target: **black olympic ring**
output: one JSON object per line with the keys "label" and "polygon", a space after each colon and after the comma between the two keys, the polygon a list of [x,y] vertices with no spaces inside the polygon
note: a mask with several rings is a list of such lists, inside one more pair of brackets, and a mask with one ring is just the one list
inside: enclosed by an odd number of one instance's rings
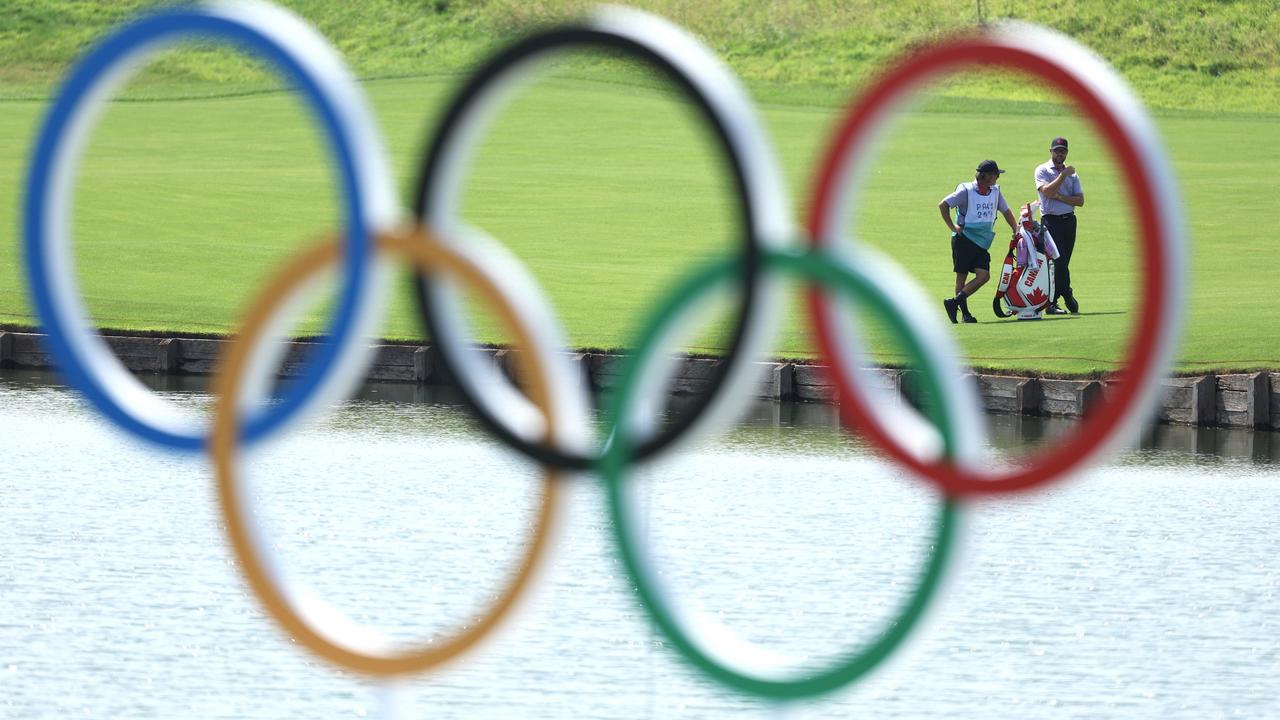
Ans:
{"label": "black olympic ring", "polygon": [[[473,130],[475,118],[505,77],[555,51],[571,48],[591,48],[616,51],[656,67],[692,101],[712,130],[730,166],[742,224],[741,307],[728,352],[714,368],[705,391],[694,396],[689,407],[635,449],[632,454],[637,461],[652,457],[681,437],[709,410],[732,376],[746,361],[747,336],[759,325],[761,256],[778,230],[762,226],[759,194],[771,191],[751,184],[743,161],[752,148],[743,148],[728,127],[735,121],[694,78],[686,61],[662,54],[651,42],[638,40],[621,30],[599,22],[555,27],[527,37],[499,51],[472,73],[449,105],[427,149],[414,198],[414,213],[419,222],[431,228],[451,198],[440,196],[455,189],[447,169],[462,146],[457,137]],[[420,270],[415,270],[413,297],[419,307],[427,335],[442,349],[438,355],[465,403],[481,424],[508,446],[538,462],[562,469],[589,470],[599,463],[598,455],[576,454],[519,436],[484,400],[461,355],[464,345],[456,339],[461,332],[442,315],[439,301],[440,285],[432,285]]]}

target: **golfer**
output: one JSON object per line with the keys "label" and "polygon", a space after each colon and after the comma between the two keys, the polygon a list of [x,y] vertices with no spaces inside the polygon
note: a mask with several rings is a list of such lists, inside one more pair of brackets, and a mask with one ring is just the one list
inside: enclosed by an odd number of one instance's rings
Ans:
{"label": "golfer", "polygon": [[[952,233],[951,245],[956,295],[942,302],[951,323],[957,323],[957,313],[961,314],[965,323],[978,322],[967,306],[967,298],[983,286],[990,278],[990,257],[989,250],[994,238],[994,228],[997,212],[1002,213],[1013,232],[1017,233],[1017,225],[1011,211],[996,182],[1003,172],[994,160],[983,160],[976,168],[974,181],[958,185],[955,191],[939,202],[938,207],[943,221]],[[954,208],[958,212],[953,222],[950,211]],[[974,276],[972,280],[967,280],[970,273]]]}
{"label": "golfer", "polygon": [[1049,314],[1065,314],[1058,304],[1058,298],[1062,299],[1070,313],[1079,313],[1079,305],[1072,291],[1069,265],[1075,244],[1077,224],[1074,209],[1084,205],[1084,196],[1079,178],[1073,166],[1064,164],[1068,153],[1068,140],[1064,137],[1056,137],[1051,142],[1049,161],[1037,167],[1034,176],[1041,207],[1041,221],[1048,229],[1059,249],[1060,256],[1055,262],[1055,296],[1047,310]]}

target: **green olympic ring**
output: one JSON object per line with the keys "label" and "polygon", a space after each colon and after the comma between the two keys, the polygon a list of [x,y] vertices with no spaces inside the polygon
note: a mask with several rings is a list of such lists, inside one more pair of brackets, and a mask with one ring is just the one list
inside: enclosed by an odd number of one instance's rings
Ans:
{"label": "green olympic ring", "polygon": [[[688,663],[710,678],[736,690],[775,700],[796,700],[832,692],[869,673],[890,657],[918,624],[937,595],[956,544],[959,502],[950,496],[944,499],[936,520],[931,556],[922,569],[914,591],[887,629],[871,645],[851,651],[824,670],[791,678],[764,678],[730,666],[696,641],[688,618],[677,612],[652,566],[627,489],[627,471],[633,464],[631,456],[636,444],[628,435],[628,419],[634,410],[636,389],[640,386],[640,371],[680,312],[741,272],[741,259],[720,260],[701,269],[680,284],[644,326],[636,351],[624,362],[620,381],[606,406],[606,426],[614,429],[598,465],[606,489],[617,551],[650,618]],[[767,250],[762,257],[764,270],[783,272],[833,289],[885,318],[896,335],[901,338],[914,365],[923,369],[924,390],[935,400],[925,410],[940,431],[945,458],[956,457],[955,433],[945,410],[950,397],[938,384],[943,372],[933,364],[907,314],[856,266],[839,261],[820,251]]]}

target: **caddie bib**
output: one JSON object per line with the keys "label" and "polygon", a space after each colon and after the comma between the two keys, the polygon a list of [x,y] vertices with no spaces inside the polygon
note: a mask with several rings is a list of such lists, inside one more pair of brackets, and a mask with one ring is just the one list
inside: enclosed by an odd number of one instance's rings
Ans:
{"label": "caddie bib", "polygon": [[989,249],[994,239],[994,226],[1000,195],[999,186],[993,186],[987,195],[981,195],[977,190],[977,182],[967,184],[967,207],[960,221],[963,225],[963,235],[983,249]]}

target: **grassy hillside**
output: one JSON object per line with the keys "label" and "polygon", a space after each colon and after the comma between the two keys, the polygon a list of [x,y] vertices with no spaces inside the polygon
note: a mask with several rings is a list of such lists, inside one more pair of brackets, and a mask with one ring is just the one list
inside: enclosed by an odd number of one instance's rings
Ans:
{"label": "grassy hillside", "polygon": [[[1090,46],[1121,70],[1150,106],[1164,109],[1280,113],[1280,16],[1271,0],[1206,1],[1153,3],[1142,0],[1021,0],[962,2],[955,0],[775,0],[767,3],[754,0],[641,0],[635,3],[684,24],[711,45],[766,100],[837,105],[879,64],[900,51],[959,28],[1010,17],[1053,26]],[[317,25],[335,44],[360,75],[367,78],[422,76],[461,71],[503,39],[540,24],[572,16],[591,4],[582,0],[361,0],[287,0],[286,4]],[[94,3],[67,0],[0,0],[0,97],[45,97],[70,61],[105,30],[152,3],[140,0]],[[134,97],[167,97],[251,92],[274,87],[272,82],[239,57],[219,50],[186,51],[155,67],[129,90]],[[1040,100],[1038,88],[1006,78],[982,78],[946,86],[948,95]],[[583,61],[577,71],[617,81],[617,68],[603,69]]]}

